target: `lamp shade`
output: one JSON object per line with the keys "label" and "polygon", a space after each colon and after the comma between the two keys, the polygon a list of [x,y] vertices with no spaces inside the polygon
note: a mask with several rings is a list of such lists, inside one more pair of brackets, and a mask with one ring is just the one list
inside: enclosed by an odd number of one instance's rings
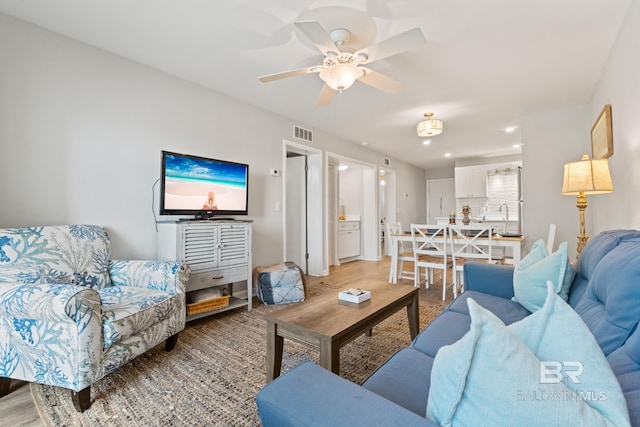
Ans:
{"label": "lamp shade", "polygon": [[417,132],[418,136],[424,137],[433,136],[440,134],[443,130],[443,121],[439,119],[426,119],[426,120],[419,122],[416,127]]}
{"label": "lamp shade", "polygon": [[608,163],[608,159],[589,159],[589,155],[584,155],[581,161],[571,162],[564,165],[564,178],[562,192],[563,195],[579,195],[584,192],[584,195],[609,193],[614,191],[610,174]]}
{"label": "lamp shade", "polygon": [[340,92],[351,87],[356,80],[364,75],[365,71],[357,66],[349,64],[338,63],[334,65],[326,67],[320,72],[320,78],[329,86],[334,90],[340,91]]}

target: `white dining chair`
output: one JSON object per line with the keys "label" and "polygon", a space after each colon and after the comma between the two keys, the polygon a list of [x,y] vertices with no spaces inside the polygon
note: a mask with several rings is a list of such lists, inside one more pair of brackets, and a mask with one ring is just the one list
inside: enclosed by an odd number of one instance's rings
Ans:
{"label": "white dining chair", "polygon": [[[393,251],[397,251],[398,266],[397,270],[397,276],[394,280],[392,271],[390,273],[389,282],[396,283],[398,278],[414,280],[414,270],[412,269],[405,270],[404,265],[405,261],[413,262],[414,258],[413,249],[411,244],[407,245],[405,244],[411,242],[397,241],[396,245],[390,249]],[[396,234],[403,233],[401,222],[387,222],[386,225],[387,238],[392,239],[389,241],[393,242],[392,234]]]}
{"label": "white dining chair", "polygon": [[447,275],[447,270],[451,267],[452,263],[447,254],[447,225],[433,225],[411,224],[411,230],[414,258],[414,286],[420,286],[421,280],[420,268],[424,269],[425,282],[425,286],[428,290],[430,284],[434,284],[434,270],[442,270],[443,298],[444,301],[446,297]]}
{"label": "white dining chair", "polygon": [[453,292],[454,298],[457,298],[458,290],[462,291],[464,285],[463,278],[464,264],[469,261],[492,263],[494,264],[498,262],[493,254],[493,237],[494,231],[492,225],[473,225],[465,226],[451,225],[448,227],[451,256],[453,267]]}
{"label": "white dining chair", "polygon": [[548,253],[552,253],[553,251],[554,242],[555,238],[556,230],[556,225],[554,224],[550,224],[549,227],[546,243]]}

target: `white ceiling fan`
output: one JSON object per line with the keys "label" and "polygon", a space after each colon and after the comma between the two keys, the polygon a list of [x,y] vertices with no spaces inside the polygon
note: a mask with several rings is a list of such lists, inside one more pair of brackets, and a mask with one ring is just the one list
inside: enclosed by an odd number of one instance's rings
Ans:
{"label": "white ceiling fan", "polygon": [[324,55],[323,64],[259,77],[260,81],[267,82],[310,73],[319,73],[319,77],[324,83],[317,101],[317,106],[323,106],[330,103],[336,90],[340,92],[350,87],[356,80],[390,94],[398,93],[405,85],[390,77],[363,66],[363,65],[407,51],[415,49],[425,44],[426,40],[421,30],[417,28],[407,31],[365,48],[355,51],[347,45],[352,34],[348,29],[338,28],[327,33],[318,21],[301,21],[293,23]]}

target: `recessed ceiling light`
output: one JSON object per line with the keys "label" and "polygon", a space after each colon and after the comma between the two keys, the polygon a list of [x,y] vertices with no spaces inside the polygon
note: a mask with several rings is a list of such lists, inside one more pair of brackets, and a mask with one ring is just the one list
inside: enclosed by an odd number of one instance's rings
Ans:
{"label": "recessed ceiling light", "polygon": [[444,156],[447,157],[451,157],[451,153],[445,153]]}
{"label": "recessed ceiling light", "polygon": [[361,144],[363,146],[367,146],[369,143],[366,141],[362,141]]}
{"label": "recessed ceiling light", "polygon": [[431,140],[427,139],[426,139],[424,140],[423,140],[422,144],[426,146],[431,144]]}
{"label": "recessed ceiling light", "polygon": [[513,126],[509,126],[509,127],[504,128],[505,132],[510,133],[514,132],[517,128],[518,127]]}
{"label": "recessed ceiling light", "polygon": [[514,149],[518,149],[522,147],[521,146],[520,144],[514,144],[513,147]]}

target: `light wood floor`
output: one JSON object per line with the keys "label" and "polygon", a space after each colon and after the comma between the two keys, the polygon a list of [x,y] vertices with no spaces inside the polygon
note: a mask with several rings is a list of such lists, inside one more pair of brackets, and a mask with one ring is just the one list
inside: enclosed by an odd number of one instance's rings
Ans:
{"label": "light wood floor", "polygon": [[[0,427],[28,426],[41,427],[45,425],[40,418],[31,395],[28,382],[12,381],[10,394],[0,399]],[[345,263],[340,266],[331,267],[329,276],[319,277],[307,276],[307,283],[311,284],[329,280],[332,284],[348,287],[354,280],[367,279],[387,281],[389,275],[390,257],[384,257],[382,261],[377,262],[367,261],[356,261]],[[436,284],[426,290],[423,283],[421,291],[425,293],[429,299],[433,298],[433,301],[441,301],[442,291],[440,280],[436,277]],[[412,285],[412,280],[400,279],[399,283],[406,285]],[[447,301],[450,302],[452,298],[451,292],[447,291]],[[447,283],[451,283],[451,274],[449,270]],[[412,267],[410,262],[405,264],[405,269]]]}
{"label": "light wood floor", "polygon": [[4,427],[23,426],[36,426],[41,427],[45,425],[40,418],[32,398],[30,391],[29,384],[21,381],[12,381],[10,391],[8,395],[0,399],[0,426]]}

